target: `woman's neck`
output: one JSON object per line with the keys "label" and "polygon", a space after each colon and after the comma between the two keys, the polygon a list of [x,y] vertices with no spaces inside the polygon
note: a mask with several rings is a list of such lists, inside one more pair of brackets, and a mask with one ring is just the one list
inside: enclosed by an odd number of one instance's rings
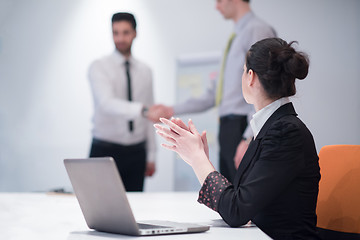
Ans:
{"label": "woman's neck", "polygon": [[257,112],[259,111],[268,105],[277,100],[278,99],[262,98],[258,98],[256,102],[254,103],[255,111]]}

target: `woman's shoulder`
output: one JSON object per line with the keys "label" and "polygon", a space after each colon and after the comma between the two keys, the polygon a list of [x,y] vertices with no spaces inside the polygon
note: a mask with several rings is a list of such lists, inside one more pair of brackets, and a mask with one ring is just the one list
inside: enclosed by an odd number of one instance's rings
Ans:
{"label": "woman's shoulder", "polygon": [[282,144],[281,141],[285,141],[284,144],[287,141],[298,142],[302,140],[302,138],[304,131],[308,131],[306,127],[300,119],[294,115],[287,115],[275,120],[274,120],[268,129],[264,136],[264,139],[274,141]]}

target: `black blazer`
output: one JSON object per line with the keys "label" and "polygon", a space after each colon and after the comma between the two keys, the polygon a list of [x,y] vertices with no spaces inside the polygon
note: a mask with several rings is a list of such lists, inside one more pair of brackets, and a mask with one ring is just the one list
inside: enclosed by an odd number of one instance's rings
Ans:
{"label": "black blazer", "polygon": [[317,154],[312,134],[298,117],[291,102],[280,107],[265,123],[255,140],[251,142],[237,171],[233,184],[224,190],[219,199],[218,211],[224,220],[231,226],[239,226],[245,224],[250,220],[273,239],[318,239],[316,232],[316,207],[318,192],[318,185],[320,178],[320,172]]}

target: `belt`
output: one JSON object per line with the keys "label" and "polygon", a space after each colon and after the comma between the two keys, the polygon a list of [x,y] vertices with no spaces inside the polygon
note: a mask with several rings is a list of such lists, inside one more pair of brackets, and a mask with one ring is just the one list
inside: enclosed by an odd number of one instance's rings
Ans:
{"label": "belt", "polygon": [[146,142],[144,141],[136,144],[126,145],[119,144],[115,143],[109,142],[106,141],[93,138],[92,143],[96,145],[107,147],[110,147],[123,148],[127,150],[137,149],[141,149],[145,148],[146,144]]}
{"label": "belt", "polygon": [[233,120],[237,120],[245,118],[247,118],[247,116],[245,115],[239,115],[231,114],[229,115],[228,115],[220,117],[220,121]]}

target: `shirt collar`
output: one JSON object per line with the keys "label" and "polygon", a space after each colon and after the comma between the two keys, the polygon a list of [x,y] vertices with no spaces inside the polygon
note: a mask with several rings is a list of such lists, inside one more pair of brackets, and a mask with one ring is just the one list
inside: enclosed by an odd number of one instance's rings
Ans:
{"label": "shirt collar", "polygon": [[252,17],[253,19],[254,13],[251,11],[250,11],[247,13],[236,22],[235,25],[234,32],[237,34],[241,32],[245,25],[249,22]]}
{"label": "shirt collar", "polygon": [[251,127],[254,134],[254,140],[258,134],[265,123],[276,110],[283,105],[290,102],[289,98],[287,97],[283,97],[271,103],[254,114],[252,119],[250,122]]}
{"label": "shirt collar", "polygon": [[133,63],[133,58],[130,54],[130,56],[127,60],[118,50],[115,49],[112,55],[113,55],[114,58],[116,62],[118,62],[120,64],[124,65],[126,60],[129,61],[130,64]]}

